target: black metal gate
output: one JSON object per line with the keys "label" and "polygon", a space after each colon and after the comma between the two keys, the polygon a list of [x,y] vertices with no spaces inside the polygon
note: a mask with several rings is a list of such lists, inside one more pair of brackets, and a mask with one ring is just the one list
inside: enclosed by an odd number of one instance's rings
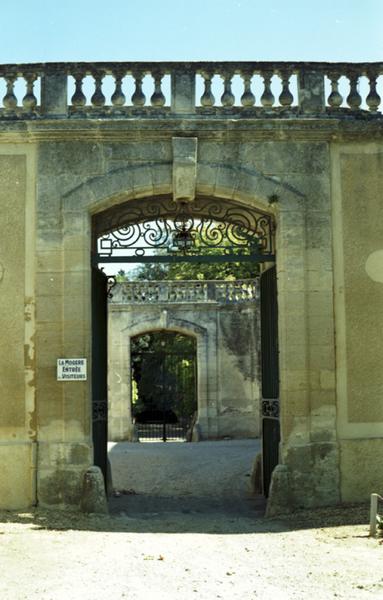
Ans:
{"label": "black metal gate", "polygon": [[92,428],[94,451],[94,464],[100,467],[104,476],[105,486],[107,483],[107,410],[108,406],[107,401],[107,278],[102,271],[96,268],[92,268]]}
{"label": "black metal gate", "polygon": [[277,294],[276,267],[274,266],[261,274],[260,283],[261,307],[261,361],[262,383],[262,452],[263,490],[266,497],[268,496],[272,473],[279,460],[280,425],[279,420],[279,374],[278,351],[278,319]]}
{"label": "black metal gate", "polygon": [[197,409],[196,380],[196,357],[195,352],[175,352],[167,351],[165,347],[162,351],[140,351],[137,355],[140,359],[143,371],[142,376],[150,379],[150,390],[146,392],[146,399],[147,409],[139,413],[134,411],[137,433],[140,440],[152,441],[156,440],[169,441],[185,441],[187,431],[190,426],[194,413]]}

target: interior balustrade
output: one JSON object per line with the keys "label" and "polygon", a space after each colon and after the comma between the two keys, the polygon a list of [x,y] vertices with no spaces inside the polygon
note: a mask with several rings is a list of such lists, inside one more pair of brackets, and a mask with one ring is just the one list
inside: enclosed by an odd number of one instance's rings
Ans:
{"label": "interior balustrade", "polygon": [[257,279],[242,279],[244,280],[226,281],[205,280],[201,281],[179,281],[121,282],[112,289],[110,303],[115,304],[145,304],[168,303],[208,303],[231,304],[258,301],[259,297],[259,285]]}

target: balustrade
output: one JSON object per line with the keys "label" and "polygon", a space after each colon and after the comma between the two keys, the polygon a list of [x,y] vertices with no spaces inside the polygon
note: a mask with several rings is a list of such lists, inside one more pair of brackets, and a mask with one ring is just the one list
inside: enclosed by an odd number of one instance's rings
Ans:
{"label": "balustrade", "polygon": [[113,287],[112,304],[146,304],[169,303],[205,303],[234,304],[258,300],[258,284],[257,280],[250,279],[248,280],[224,281],[163,281],[141,282],[122,282]]}
{"label": "balustrade", "polygon": [[0,118],[7,119],[57,117],[66,118],[86,116],[107,117],[135,114],[143,117],[157,114],[220,115],[281,117],[286,116],[333,116],[339,118],[357,113],[382,116],[383,63],[285,63],[281,62],[259,63],[228,63],[56,63],[21,65],[0,65],[0,95],[2,99]]}
{"label": "balustrade", "polygon": [[39,94],[40,80],[42,74],[38,67],[35,69],[33,65],[21,67],[5,65],[0,67],[0,95],[2,98],[2,109],[0,109],[0,115],[9,118],[23,116],[28,118],[36,115],[40,110]]}

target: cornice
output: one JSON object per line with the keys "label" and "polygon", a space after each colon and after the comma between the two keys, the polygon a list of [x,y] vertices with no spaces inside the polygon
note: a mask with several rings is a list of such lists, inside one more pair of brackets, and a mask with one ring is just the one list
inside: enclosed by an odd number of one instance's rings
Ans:
{"label": "cornice", "polygon": [[73,142],[120,143],[168,140],[177,135],[197,136],[199,140],[226,142],[287,141],[315,141],[330,142],[383,140],[383,119],[379,118],[360,119],[308,118],[267,119],[225,118],[193,118],[144,119],[140,118],[125,119],[72,119],[51,119],[24,121],[0,122],[0,143],[14,143]]}

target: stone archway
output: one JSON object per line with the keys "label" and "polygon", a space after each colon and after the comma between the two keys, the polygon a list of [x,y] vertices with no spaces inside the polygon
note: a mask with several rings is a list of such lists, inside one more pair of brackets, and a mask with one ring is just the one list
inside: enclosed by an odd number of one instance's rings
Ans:
{"label": "stone archway", "polygon": [[[309,369],[320,369],[316,363],[318,340],[327,356],[327,349],[333,347],[332,277],[331,262],[321,260],[320,256],[331,255],[330,221],[327,217],[322,219],[319,228],[310,225],[312,212],[316,210],[306,184],[295,187],[272,177],[260,176],[256,169],[236,170],[226,165],[201,160],[201,167],[197,168],[196,195],[209,192],[218,200],[225,197],[248,206],[258,205],[276,215],[277,223],[276,243],[278,256],[277,268],[278,286],[280,358],[281,369],[280,386],[282,404],[281,459],[291,478],[284,477],[285,498],[288,494],[292,502],[308,505],[337,501],[339,492],[338,448],[336,441],[335,412],[335,385],[329,383],[319,396],[313,387]],[[91,216],[125,201],[172,192],[172,164],[149,164],[121,170],[120,176],[116,172],[90,179],[63,197],[63,281],[64,289],[81,288],[78,297],[63,302],[69,308],[75,301],[83,323],[84,352],[89,353],[90,314],[89,309],[90,287]],[[68,342],[79,335],[79,330],[71,331],[63,320],[63,339]],[[315,303],[316,292],[326,296],[326,302],[321,305],[319,318]],[[328,211],[329,196],[322,192],[321,201]],[[323,469],[324,452],[328,467]],[[333,361],[326,371],[334,371]],[[322,336],[317,338],[318,322]],[[302,500],[302,487],[308,491]],[[323,336],[324,331],[329,332],[329,340]],[[84,399],[87,403],[91,393],[88,387],[88,396]],[[301,465],[310,465],[309,472]]]}
{"label": "stone archway", "polygon": [[[216,433],[209,423],[208,410],[209,403],[208,392],[208,366],[209,338],[207,329],[200,326],[196,323],[192,323],[176,318],[168,318],[167,311],[163,310],[157,315],[141,315],[142,320],[128,312],[111,311],[109,319],[109,394],[109,439],[113,441],[132,440],[134,436],[131,409],[132,381],[131,376],[130,353],[131,338],[155,331],[175,332],[195,338],[196,342],[197,376],[197,394],[198,415],[205,432]],[[216,375],[213,371],[214,365],[209,367],[210,394],[217,385]]]}

